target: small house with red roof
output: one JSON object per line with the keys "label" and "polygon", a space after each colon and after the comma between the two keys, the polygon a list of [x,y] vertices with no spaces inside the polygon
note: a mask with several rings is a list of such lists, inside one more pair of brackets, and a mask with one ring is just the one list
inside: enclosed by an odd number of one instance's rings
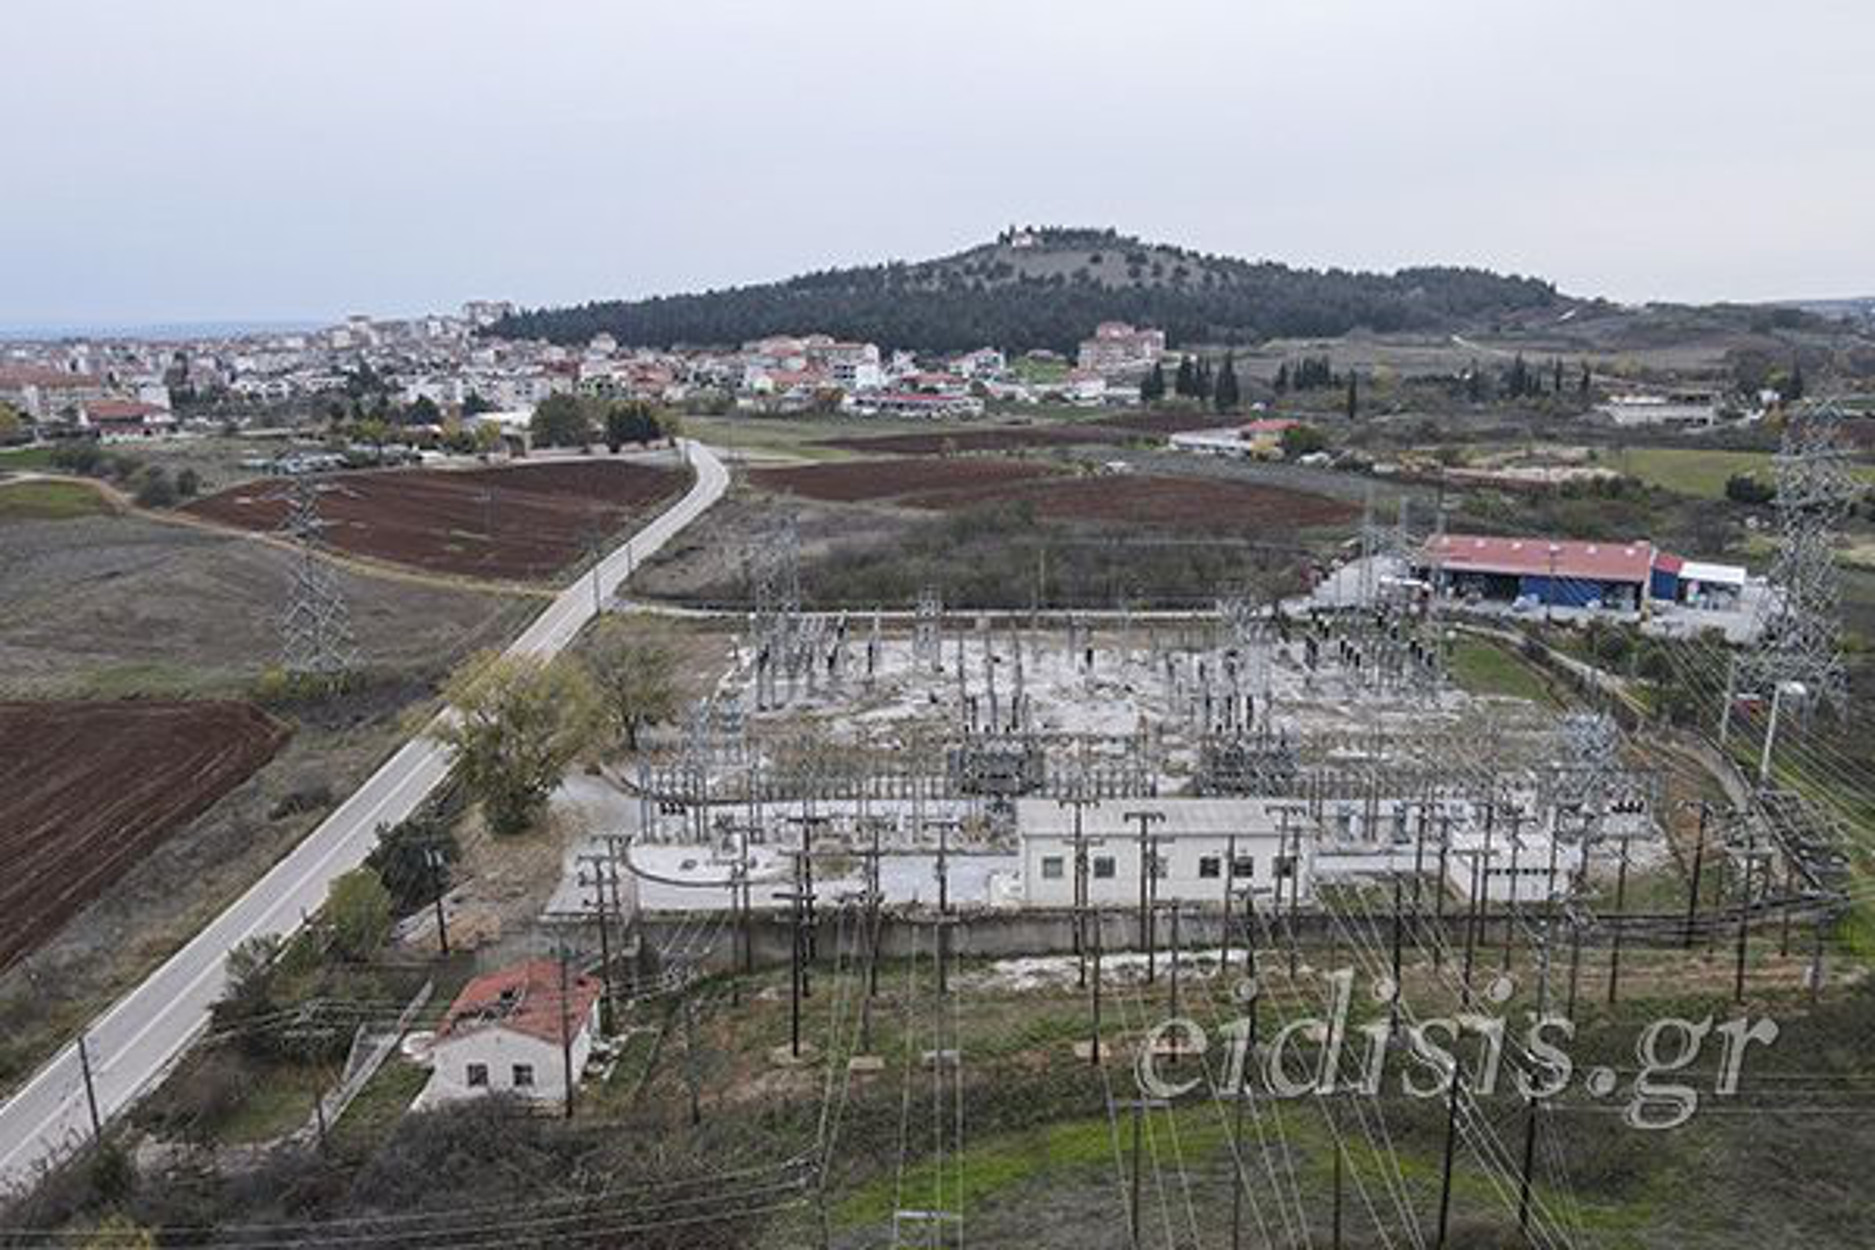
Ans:
{"label": "small house with red roof", "polygon": [[576,1084],[589,1056],[598,1027],[602,985],[597,979],[573,973],[563,981],[561,964],[551,959],[535,959],[475,978],[467,984],[449,1008],[430,1046],[431,1077],[418,1102],[421,1107],[498,1093],[556,1102],[566,1097],[565,1076],[569,1068]]}

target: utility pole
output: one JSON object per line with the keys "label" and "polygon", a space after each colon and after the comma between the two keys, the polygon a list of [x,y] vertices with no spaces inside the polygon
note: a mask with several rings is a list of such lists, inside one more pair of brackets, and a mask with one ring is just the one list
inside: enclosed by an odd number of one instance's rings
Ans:
{"label": "utility pole", "polygon": [[1140,938],[1147,951],[1147,983],[1153,983],[1156,978],[1156,920],[1155,916],[1158,868],[1157,838],[1148,832],[1151,827],[1166,822],[1165,812],[1157,810],[1133,810],[1123,813],[1123,819],[1136,823],[1137,830],[1139,877],[1138,926]]}
{"label": "utility pole", "polygon": [[1236,853],[1236,836],[1228,835],[1225,861],[1221,875],[1223,883],[1223,894],[1220,915],[1220,951],[1219,976],[1227,974],[1229,969],[1231,950],[1229,927],[1232,908],[1231,892],[1235,875]]}
{"label": "utility pole", "polygon": [[1620,840],[1620,857],[1617,870],[1617,887],[1614,923],[1611,928],[1611,938],[1608,1001],[1611,1006],[1617,1001],[1624,928],[1625,899],[1629,862],[1629,841],[1624,835]]}
{"label": "utility pole", "polygon": [[432,840],[424,846],[425,861],[430,873],[435,916],[439,938],[439,953],[446,958],[450,953],[444,897],[444,886],[442,872],[444,866],[444,858],[439,847]]}
{"label": "utility pole", "polygon": [[78,1038],[77,1045],[87,1102],[87,1107],[95,1145],[101,1143],[101,1119],[96,1094],[92,1067],[90,1061],[87,1034],[81,1033]]}
{"label": "utility pole", "polygon": [[1710,803],[1702,799],[1699,804],[1699,821],[1688,893],[1688,902],[1684,938],[1684,948],[1690,950],[1694,944],[1701,883],[1710,809]]}
{"label": "utility pole", "polygon": [[1745,975],[1748,945],[1750,910],[1756,854],[1755,839],[1756,829],[1749,831],[1745,857],[1743,882],[1739,903],[1739,919],[1737,931],[1735,979],[1735,1002],[1742,1002],[1744,998]]}
{"label": "utility pole", "polygon": [[564,1114],[567,1119],[573,1118],[575,1107],[575,1086],[572,1059],[572,1036],[569,1009],[570,988],[569,983],[569,958],[567,949],[563,943],[559,949],[559,997],[560,1035],[563,1064],[564,1096]]}
{"label": "utility pole", "polygon": [[1462,1083],[1463,1061],[1454,1052],[1448,1104],[1448,1116],[1443,1154],[1441,1188],[1435,1250],[1443,1250],[1447,1243],[1460,1092]]}
{"label": "utility pole", "polygon": [[1097,913],[1093,929],[1092,953],[1092,1023],[1090,1041],[1090,1061],[1093,1066],[1099,1066],[1101,1059],[1101,981],[1102,927]]}
{"label": "utility pole", "polygon": [[1150,1110],[1167,1108],[1168,1104],[1164,1100],[1143,1099],[1124,1102],[1118,1105],[1130,1109],[1132,1114],[1131,1165],[1130,1183],[1129,1222],[1130,1243],[1135,1250],[1144,1250],[1141,1239],[1142,1185],[1142,1143],[1143,1113]]}
{"label": "utility pole", "polygon": [[1084,812],[1087,807],[1099,807],[1099,799],[1078,793],[1058,800],[1058,806],[1073,808],[1073,902],[1074,912],[1073,943],[1078,962],[1078,979],[1081,989],[1086,987],[1085,914],[1089,899],[1088,845],[1084,829]]}
{"label": "utility pole", "polygon": [[610,866],[608,857],[596,854],[580,856],[579,863],[592,869],[590,881],[582,871],[578,878],[579,884],[590,886],[594,891],[592,902],[600,940],[604,1011],[603,1016],[604,1032],[609,1034],[614,1026],[616,1003],[613,987],[606,894],[607,873]]}

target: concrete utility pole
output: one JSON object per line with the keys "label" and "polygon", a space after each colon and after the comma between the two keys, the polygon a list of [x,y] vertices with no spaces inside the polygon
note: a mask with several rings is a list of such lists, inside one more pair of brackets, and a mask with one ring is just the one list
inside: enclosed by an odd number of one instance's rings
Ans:
{"label": "concrete utility pole", "polygon": [[1138,933],[1147,953],[1147,982],[1152,984],[1156,978],[1155,908],[1157,891],[1158,839],[1149,832],[1152,826],[1163,824],[1166,819],[1165,812],[1157,810],[1132,810],[1123,813],[1123,819],[1134,822],[1137,830],[1139,875]]}

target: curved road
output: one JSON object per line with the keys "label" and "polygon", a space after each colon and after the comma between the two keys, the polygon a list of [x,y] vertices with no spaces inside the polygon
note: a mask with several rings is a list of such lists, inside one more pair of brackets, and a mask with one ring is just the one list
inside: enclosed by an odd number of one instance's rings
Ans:
{"label": "curved road", "polygon": [[[329,881],[362,863],[374,845],[377,827],[405,819],[447,774],[446,752],[425,733],[407,743],[277,865],[134,989],[90,1023],[85,1034],[100,1115],[107,1120],[152,1087],[207,1023],[209,1009],[223,991],[225,957],[235,946],[256,936],[290,934],[323,903]],[[508,649],[509,654],[550,656],[562,650],[595,614],[597,603],[614,594],[636,564],[659,550],[724,495],[729,474],[716,454],[700,443],[685,439],[680,445],[698,475],[686,495],[557,596]],[[90,1135],[81,1058],[75,1043],[62,1050],[0,1109],[0,1195],[32,1180],[41,1167]]]}

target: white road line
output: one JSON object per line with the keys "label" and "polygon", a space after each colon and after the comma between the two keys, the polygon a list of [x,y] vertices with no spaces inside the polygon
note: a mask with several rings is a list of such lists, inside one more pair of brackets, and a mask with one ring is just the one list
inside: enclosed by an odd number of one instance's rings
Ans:
{"label": "white road line", "polygon": [[[267,934],[289,935],[322,903],[329,881],[362,863],[375,843],[376,829],[407,817],[447,773],[447,760],[426,730],[403,746],[305,839],[182,948],[87,1026],[86,1033],[101,1116],[109,1120],[154,1084],[201,1031],[222,988],[227,954],[244,940]],[[89,1122],[76,1043],[59,1051],[0,1110],[0,1192],[27,1184],[65,1148],[89,1135]],[[679,446],[698,475],[689,492],[601,562],[596,573],[600,601],[610,598],[637,564],[650,557],[723,496],[729,477],[718,455],[700,443],[685,439]],[[509,648],[510,654],[551,655],[561,651],[595,614],[594,574],[590,572],[562,591]]]}

